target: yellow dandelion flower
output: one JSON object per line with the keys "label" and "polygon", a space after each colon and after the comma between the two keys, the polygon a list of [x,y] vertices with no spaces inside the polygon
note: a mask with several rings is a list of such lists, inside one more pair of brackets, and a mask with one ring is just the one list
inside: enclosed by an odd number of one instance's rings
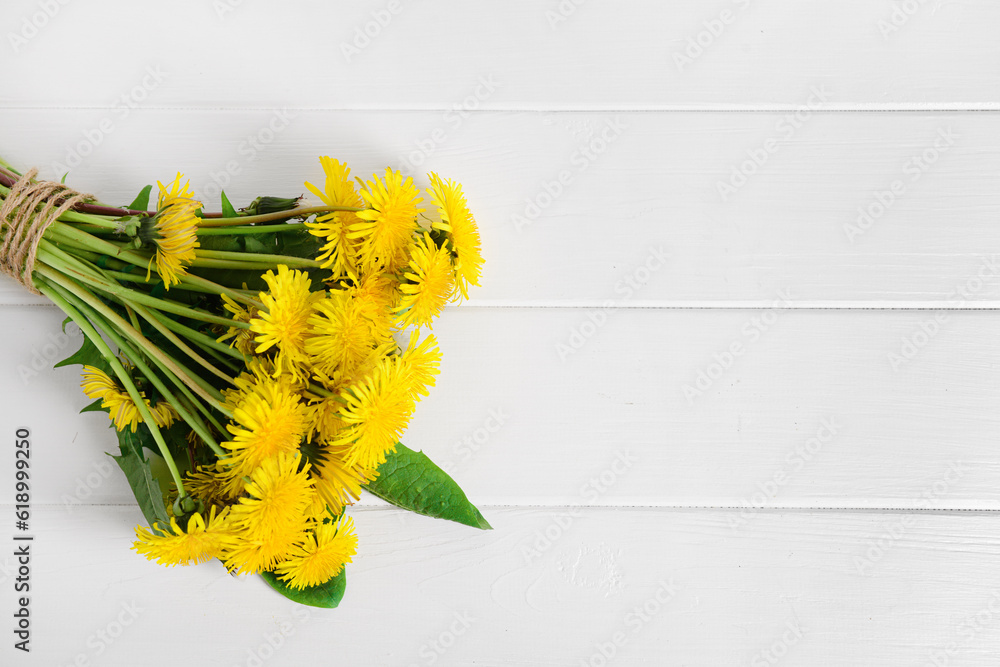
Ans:
{"label": "yellow dandelion flower", "polygon": [[262,388],[276,383],[287,391],[297,392],[301,384],[289,374],[281,374],[277,372],[273,360],[266,357],[251,356],[246,359],[245,366],[246,370],[234,378],[234,387],[223,389],[222,393],[226,400],[225,405],[231,411],[237,408],[249,395],[269,391]]}
{"label": "yellow dandelion flower", "polygon": [[[354,213],[349,211],[335,211],[317,217],[315,222],[307,222],[306,226],[312,234],[326,241],[317,260],[321,262],[321,267],[332,271],[330,280],[336,280],[357,270],[358,240],[349,237],[350,227],[360,221]],[[309,183],[305,183],[305,187],[329,206],[363,207],[362,201],[350,176],[350,169],[343,163],[328,157],[321,157],[320,161],[326,177],[324,191]]]}
{"label": "yellow dandelion flower", "polygon": [[340,412],[341,418],[347,425],[335,441],[329,443],[334,446],[347,446],[345,460],[348,465],[358,464],[364,468],[373,469],[385,462],[387,453],[394,450],[413,413],[415,406],[410,390],[410,382],[398,357],[384,357],[378,362],[373,373],[340,394],[346,403]]}
{"label": "yellow dandelion flower", "polygon": [[223,553],[221,558],[228,569],[234,574],[256,574],[274,569],[277,563],[289,556],[295,548],[305,538],[304,519],[302,525],[291,525],[280,531],[266,536],[255,536],[246,531],[237,533],[232,544]]}
{"label": "yellow dandelion flower", "polygon": [[[92,399],[102,399],[101,407],[109,409],[109,417],[113,422],[117,430],[122,431],[128,426],[133,434],[137,429],[138,424],[144,422],[141,413],[130,395],[113,379],[99,369],[85,364],[81,385],[86,396]],[[175,409],[165,401],[159,401],[153,407],[144,394],[140,393],[157,426],[164,428],[170,427],[179,417]]]}
{"label": "yellow dandelion flower", "polygon": [[343,405],[337,397],[323,397],[311,405],[312,417],[309,434],[310,438],[316,437],[321,442],[326,442],[334,438],[346,424],[339,417],[339,408]]}
{"label": "yellow dandelion flower", "polygon": [[347,447],[323,447],[323,458],[312,469],[316,491],[334,514],[339,514],[345,506],[351,505],[359,499],[362,488],[378,476],[377,470],[365,468],[357,464],[349,465],[346,460]]}
{"label": "yellow dandelion flower", "polygon": [[398,288],[398,280],[380,272],[367,274],[362,278],[358,278],[352,275],[351,284],[345,284],[343,288],[356,302],[356,306],[361,313],[370,320],[378,333],[378,337],[386,339],[391,338],[393,326],[392,310],[396,305],[399,297]]}
{"label": "yellow dandelion flower", "polygon": [[182,175],[178,174],[169,187],[159,182],[158,213],[140,228],[139,236],[143,243],[154,246],[157,250],[150,262],[150,271],[154,266],[168,290],[172,284],[178,284],[196,255],[195,249],[199,247],[197,237],[198,219],[196,212],[202,207],[201,203],[193,199],[193,193],[189,188],[187,182],[181,184]]}
{"label": "yellow dandelion flower", "polygon": [[[220,343],[232,339],[230,345],[246,356],[252,355],[255,347],[254,332],[245,328],[232,326],[228,328],[227,332],[217,339]],[[232,314],[233,322],[249,323],[259,314],[255,306],[245,307],[223,293],[222,297],[225,310]]]}
{"label": "yellow dandelion flower", "polygon": [[332,523],[317,524],[307,536],[303,545],[295,549],[289,557],[277,565],[275,571],[291,588],[298,589],[319,585],[338,575],[346,563],[350,563],[357,550],[357,540],[352,519],[347,517],[343,517]]}
{"label": "yellow dandelion flower", "polygon": [[382,267],[394,268],[398,265],[418,228],[416,220],[417,214],[426,210],[417,206],[422,200],[410,177],[403,179],[401,173],[387,168],[383,181],[373,174],[373,181],[366,181],[366,187],[361,194],[369,208],[356,214],[360,221],[352,225],[348,238],[361,239],[360,263],[369,270],[377,270]]}
{"label": "yellow dandelion flower", "polygon": [[137,526],[136,531],[137,540],[132,548],[146,558],[167,566],[197,564],[222,555],[224,550],[234,542],[233,530],[226,510],[217,515],[215,508],[211,508],[207,520],[198,512],[189,518],[186,530],[182,530],[175,518],[171,518],[169,528],[161,528],[157,525],[158,534],[142,526]]}
{"label": "yellow dandelion flower", "polygon": [[250,330],[256,334],[257,345],[255,352],[260,354],[277,345],[278,353],[275,360],[276,372],[299,373],[298,364],[305,361],[304,345],[307,335],[307,326],[313,303],[323,298],[323,292],[310,292],[311,282],[306,272],[290,269],[284,265],[279,265],[277,274],[269,270],[263,277],[269,288],[269,292],[260,292],[260,300],[266,308],[250,321]]}
{"label": "yellow dandelion flower", "polygon": [[156,425],[161,428],[168,428],[181,418],[175,408],[169,403],[165,401],[158,401],[155,406],[151,406],[147,400],[146,402],[150,409],[151,414]]}
{"label": "yellow dandelion flower", "polygon": [[231,515],[234,524],[246,532],[251,539],[262,538],[284,533],[291,527],[301,526],[304,522],[307,510],[313,503],[315,493],[307,462],[300,471],[300,455],[282,454],[266,460],[250,475],[250,480],[245,485],[245,494],[232,509]]}
{"label": "yellow dandelion flower", "polygon": [[305,351],[309,356],[311,365],[320,371],[329,375],[339,370],[348,374],[364,361],[373,349],[392,337],[379,329],[367,315],[362,303],[344,291],[332,291],[326,299],[317,301],[314,305],[314,313],[309,319],[309,335],[305,343]]}
{"label": "yellow dandelion flower", "polygon": [[295,453],[310,424],[310,411],[308,406],[300,400],[299,395],[278,381],[265,381],[246,394],[233,412],[233,420],[237,423],[226,425],[234,439],[220,444],[231,452],[232,456],[224,461],[231,467],[231,477],[240,478],[250,473],[265,461],[282,453]]}
{"label": "yellow dandelion flower", "polygon": [[402,355],[403,368],[408,380],[411,393],[416,401],[421,396],[429,396],[429,387],[435,386],[436,377],[439,373],[442,354],[433,334],[428,334],[423,340],[419,342],[419,332],[415,330],[411,334],[407,350]]}
{"label": "yellow dandelion flower", "polygon": [[398,306],[394,309],[401,327],[431,325],[433,318],[439,315],[448,301],[455,297],[455,278],[449,251],[444,247],[438,248],[426,232],[412,249],[409,270],[404,273],[405,282],[400,285],[401,298]]}
{"label": "yellow dandelion flower", "polygon": [[462,296],[468,298],[468,285],[478,286],[484,261],[481,252],[481,241],[478,227],[468,207],[461,185],[450,180],[442,180],[437,174],[432,172],[429,177],[432,186],[428,191],[434,204],[439,210],[441,220],[432,224],[433,228],[445,232],[453,257],[456,282]]}
{"label": "yellow dandelion flower", "polygon": [[[188,493],[204,502],[207,507],[229,505],[240,493],[233,493],[227,486],[226,472],[221,463],[218,462],[210,466],[199,466],[193,471],[187,473],[184,479],[184,486]],[[242,492],[242,486],[238,492]]]}
{"label": "yellow dandelion flower", "polygon": [[182,185],[183,174],[178,172],[174,179],[168,186],[164,186],[162,182],[158,182],[158,202],[157,209],[160,210],[179,200],[190,200],[194,198],[194,193],[190,186],[190,181],[184,181]]}

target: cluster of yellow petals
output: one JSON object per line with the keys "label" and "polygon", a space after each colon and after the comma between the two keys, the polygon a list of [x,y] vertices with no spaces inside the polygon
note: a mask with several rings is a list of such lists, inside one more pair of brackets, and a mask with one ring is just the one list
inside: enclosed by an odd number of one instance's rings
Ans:
{"label": "cluster of yellow petals", "polygon": [[[260,309],[226,298],[224,308],[240,326],[231,327],[220,337],[245,357],[245,369],[223,393],[231,419],[222,446],[229,455],[213,466],[188,472],[185,488],[205,504],[206,509],[189,517],[183,531],[175,518],[170,525],[138,531],[137,551],[165,564],[186,564],[219,557],[234,574],[273,572],[294,589],[316,586],[337,575],[357,550],[353,522],[342,513],[372,480],[407,428],[418,401],[428,393],[440,369],[441,353],[434,335],[425,331],[448,303],[468,295],[468,287],[479,283],[482,264],[479,233],[460,186],[431,173],[428,194],[437,214],[425,219],[420,192],[410,178],[389,169],[356,187],[345,164],[323,156],[324,181],[321,188],[306,182],[306,188],[334,210],[306,224],[311,234],[323,241],[317,257],[325,276],[280,266],[262,276],[266,289],[258,294]],[[161,196],[183,200],[187,194],[177,180],[172,189],[161,188]]]}
{"label": "cluster of yellow petals", "polygon": [[[103,371],[93,366],[85,365],[81,384],[84,394],[91,399],[100,399],[102,408],[108,408],[110,418],[119,432],[128,428],[135,433],[139,424],[144,421],[140,409],[129,393]],[[149,411],[156,426],[168,429],[179,417],[175,408],[166,401],[161,400],[152,405],[143,392],[139,392],[140,397]]]}
{"label": "cluster of yellow petals", "polygon": [[189,187],[189,182],[181,183],[182,176],[179,172],[174,180],[167,186],[158,181],[159,191],[157,213],[150,221],[152,225],[151,241],[155,246],[156,251],[151,263],[156,269],[168,290],[172,284],[178,284],[197,254],[195,249],[200,246],[197,237],[199,219],[196,214],[202,207],[202,203],[193,198],[194,194]]}

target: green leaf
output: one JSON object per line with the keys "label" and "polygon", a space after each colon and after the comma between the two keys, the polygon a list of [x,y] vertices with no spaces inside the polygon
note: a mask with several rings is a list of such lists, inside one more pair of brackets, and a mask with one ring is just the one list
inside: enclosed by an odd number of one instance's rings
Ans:
{"label": "green leaf", "polygon": [[93,403],[89,404],[80,410],[80,413],[93,412],[109,412],[109,409],[102,407],[103,399],[98,398]]}
{"label": "green leaf", "polygon": [[144,455],[143,448],[146,444],[155,445],[151,434],[145,424],[139,424],[137,432],[133,433],[128,429],[117,431],[121,456],[112,456],[125,474],[138,504],[144,516],[151,527],[157,522],[164,526],[169,526],[170,518],[164,503],[160,483],[152,471],[150,460]]}
{"label": "green leaf", "polygon": [[346,587],[346,568],[342,568],[340,573],[323,584],[299,590],[291,588],[282,581],[272,572],[262,572],[260,576],[273,588],[289,599],[304,605],[323,608],[336,608],[343,598]]}
{"label": "green leaf", "polygon": [[424,515],[451,520],[480,529],[493,529],[480,512],[469,500],[455,481],[421,452],[415,452],[397,442],[395,453],[388,454],[386,462],[379,467],[379,477],[365,487],[373,494],[395,505]]}
{"label": "green leaf", "polygon": [[221,209],[223,218],[227,218],[238,217],[238,213],[230,202],[224,191],[221,191]]}
{"label": "green leaf", "polygon": [[100,369],[106,373],[111,374],[111,367],[98,349],[91,341],[88,337],[84,336],[81,348],[74,354],[54,364],[54,368],[57,368],[74,364],[87,365]]}
{"label": "green leaf", "polygon": [[132,203],[126,208],[133,210],[144,211],[148,210],[150,195],[152,189],[152,185],[146,185],[140,192]]}

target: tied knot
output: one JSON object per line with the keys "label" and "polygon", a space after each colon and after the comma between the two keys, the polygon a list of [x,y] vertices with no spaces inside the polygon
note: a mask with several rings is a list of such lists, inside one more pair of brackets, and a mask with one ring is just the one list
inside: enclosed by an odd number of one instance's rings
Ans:
{"label": "tied knot", "polygon": [[65,212],[80,203],[95,199],[92,195],[80,193],[60,183],[51,181],[36,181],[37,169],[32,167],[11,188],[9,193],[0,206],[0,235],[2,239],[0,246],[0,271],[11,276],[34,294],[39,294],[33,283],[32,277],[38,245],[47,227]]}

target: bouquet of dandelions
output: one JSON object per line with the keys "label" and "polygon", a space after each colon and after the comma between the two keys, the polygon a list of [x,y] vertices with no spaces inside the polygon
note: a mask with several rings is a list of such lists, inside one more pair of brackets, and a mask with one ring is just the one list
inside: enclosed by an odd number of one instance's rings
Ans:
{"label": "bouquet of dandelions", "polygon": [[223,192],[220,213],[207,213],[179,174],[169,185],[159,184],[155,210],[149,210],[150,185],[126,208],[108,207],[59,183],[36,180],[36,169],[21,174],[0,160],[0,268],[62,309],[85,335],[82,349],[58,365],[83,364],[83,392],[95,401],[84,410],[105,410],[117,431],[120,452],[116,458],[150,527],[137,526],[134,550],[164,565],[186,565],[219,558],[232,574],[259,574],[276,590],[303,604],[335,608],[345,592],[344,567],[356,552],[357,538],[346,510],[366,490],[400,507],[484,529],[491,527],[452,479],[425,456],[398,443],[418,401],[435,382],[441,355],[433,334],[421,335],[448,302],[466,297],[469,285],[478,285],[482,263],[479,232],[459,184],[429,173],[431,215],[411,179],[389,169],[356,187],[345,164],[323,156],[324,188],[304,184],[324,205],[303,207],[298,199],[261,197],[237,212]]}

